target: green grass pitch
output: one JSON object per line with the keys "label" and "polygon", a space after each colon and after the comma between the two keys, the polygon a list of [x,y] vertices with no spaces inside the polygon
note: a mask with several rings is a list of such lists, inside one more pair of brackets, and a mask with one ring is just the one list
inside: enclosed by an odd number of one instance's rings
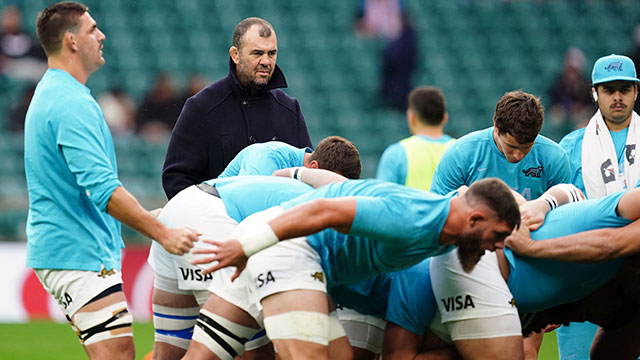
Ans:
{"label": "green grass pitch", "polygon": [[[24,360],[46,359],[52,360],[84,359],[86,355],[80,346],[76,336],[68,325],[63,323],[41,322],[31,322],[23,324],[0,324],[0,359],[7,360],[19,359]],[[136,350],[136,359],[142,359],[151,351],[153,344],[153,328],[152,323],[135,323],[133,327],[134,331],[134,339]],[[558,360],[555,333],[548,333],[545,337],[540,353],[539,360]]]}

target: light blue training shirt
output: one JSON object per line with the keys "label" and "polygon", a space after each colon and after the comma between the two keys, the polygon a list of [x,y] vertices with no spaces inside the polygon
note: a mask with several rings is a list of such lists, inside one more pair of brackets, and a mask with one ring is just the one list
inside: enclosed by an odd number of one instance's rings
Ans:
{"label": "light blue training shirt", "polygon": [[538,135],[530,152],[519,163],[510,163],[498,149],[493,138],[494,127],[470,133],[460,138],[449,147],[442,157],[436,169],[430,191],[440,194],[446,194],[464,185],[469,185],[478,180],[490,177],[496,177],[502,180],[512,189],[522,194],[525,199],[529,200],[537,198],[553,185],[570,182],[569,162],[566,154],[560,146],[544,136]]}
{"label": "light blue training shirt", "polygon": [[120,223],[106,212],[107,204],[114,190],[122,184],[118,180],[116,159],[112,138],[100,107],[92,96],[89,89],[66,72],[58,69],[48,69],[38,84],[25,119],[25,168],[29,197],[29,209],[26,229],[27,239],[27,266],[38,269],[59,269],[93,271],[100,271],[102,265],[107,269],[120,269],[122,241]]}
{"label": "light blue training shirt", "polygon": [[310,148],[297,148],[288,144],[278,141],[269,141],[271,142],[253,144],[240,151],[219,176],[218,178],[222,178],[241,175],[270,175],[277,170],[286,168],[303,166],[304,158],[304,154],[313,152]]}

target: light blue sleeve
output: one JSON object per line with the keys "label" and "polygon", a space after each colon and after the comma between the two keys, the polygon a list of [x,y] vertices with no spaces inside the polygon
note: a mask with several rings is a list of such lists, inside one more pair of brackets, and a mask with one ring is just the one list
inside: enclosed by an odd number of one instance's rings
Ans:
{"label": "light blue sleeve", "polygon": [[553,159],[553,163],[550,166],[550,177],[547,186],[548,188],[555,185],[565,183],[571,183],[571,167],[568,156],[564,149],[559,146],[551,147],[547,150],[550,154],[549,158]]}
{"label": "light blue sleeve", "polygon": [[468,171],[469,166],[465,162],[466,157],[460,151],[461,142],[455,142],[445,151],[435,171],[430,191],[437,194],[444,195],[456,190],[461,186],[465,185],[466,177],[466,171]]}
{"label": "light blue sleeve", "polygon": [[407,169],[407,157],[403,147],[400,143],[396,143],[389,146],[382,155],[378,166],[376,178],[380,180],[387,181],[403,185],[406,183]]}
{"label": "light blue sleeve", "polygon": [[411,332],[419,335],[423,335],[431,322],[434,316],[437,307],[431,284],[429,272],[429,259],[424,261],[408,269],[397,272],[392,274],[388,303],[385,319]]}
{"label": "light blue sleeve", "polygon": [[109,130],[106,126],[100,127],[101,122],[105,121],[100,114],[98,109],[93,109],[90,103],[85,106],[62,110],[59,120],[55,129],[56,143],[61,151],[69,169],[75,177],[78,186],[84,188],[89,199],[101,210],[105,212],[109,200],[114,190],[121,184],[114,169],[116,164],[111,164],[110,159],[112,155],[107,149],[104,132]]}

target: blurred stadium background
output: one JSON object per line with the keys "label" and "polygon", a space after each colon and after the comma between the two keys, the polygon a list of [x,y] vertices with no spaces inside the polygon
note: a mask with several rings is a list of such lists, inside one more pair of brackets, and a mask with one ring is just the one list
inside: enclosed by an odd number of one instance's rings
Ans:
{"label": "blurred stadium background", "polygon": [[[115,86],[125,89],[139,104],[158,72],[165,71],[173,77],[180,88],[191,74],[199,73],[214,81],[226,75],[228,70],[228,51],[234,26],[245,17],[256,16],[270,20],[277,32],[279,49],[278,64],[283,70],[289,85],[287,93],[299,99],[314,143],[329,135],[341,135],[353,141],[360,150],[363,163],[363,177],[374,177],[379,156],[387,146],[409,135],[403,113],[381,107],[379,97],[381,41],[356,37],[353,30],[354,18],[361,1],[243,0],[85,0],[92,14],[107,37],[104,50],[106,65],[91,77],[88,85],[95,97]],[[545,106],[549,105],[548,91],[563,65],[566,50],[571,47],[581,48],[586,58],[585,77],[597,57],[613,53],[627,54],[634,48],[633,29],[640,21],[640,7],[637,1],[571,0],[406,0],[405,4],[418,36],[418,65],[412,81],[413,85],[433,85],[441,88],[446,96],[450,120],[444,131],[456,137],[491,125],[495,103],[508,90],[521,89],[540,96]],[[0,75],[0,254],[14,254],[4,249],[24,246],[27,196],[22,155],[23,135],[8,132],[5,114],[18,100],[29,83]],[[168,140],[146,141],[138,137],[115,138],[121,182],[148,208],[161,207],[165,200],[160,175]],[[33,35],[36,13],[54,1],[42,0],[0,1],[0,9],[11,2],[23,11],[25,29]],[[557,141],[572,128],[565,123],[553,124],[547,121],[541,133]],[[128,229],[122,229],[127,243],[145,245],[150,242]],[[4,344],[0,346],[0,358],[14,358],[3,352]],[[0,325],[0,333],[13,332],[4,325]],[[3,273],[11,272],[4,261]],[[19,258],[16,267],[25,261]],[[71,333],[64,335],[73,341]]]}

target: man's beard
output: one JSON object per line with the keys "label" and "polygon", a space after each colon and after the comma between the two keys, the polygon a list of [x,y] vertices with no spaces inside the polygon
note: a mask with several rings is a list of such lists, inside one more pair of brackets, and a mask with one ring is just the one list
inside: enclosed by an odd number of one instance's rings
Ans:
{"label": "man's beard", "polygon": [[458,250],[458,258],[464,271],[468,273],[472,271],[475,266],[483,255],[485,250],[481,248],[480,243],[480,239],[476,238],[472,236],[461,237],[457,244]]}
{"label": "man's beard", "polygon": [[[273,73],[263,82],[258,83],[258,78],[255,74],[256,68],[249,70],[246,66],[242,65],[238,67],[238,76],[242,83],[246,84],[245,86],[255,91],[259,91],[265,88],[271,79]],[[263,69],[269,71],[268,67],[263,67]]]}

